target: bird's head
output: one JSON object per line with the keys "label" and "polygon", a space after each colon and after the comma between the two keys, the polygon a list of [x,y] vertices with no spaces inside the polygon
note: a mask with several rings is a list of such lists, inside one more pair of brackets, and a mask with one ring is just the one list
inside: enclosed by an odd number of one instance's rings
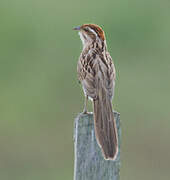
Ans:
{"label": "bird's head", "polygon": [[79,34],[82,41],[83,45],[90,43],[94,41],[103,42],[105,41],[105,35],[103,30],[102,29],[102,28],[95,24],[85,24],[81,26],[79,26],[74,28],[73,30],[75,30],[79,31]]}

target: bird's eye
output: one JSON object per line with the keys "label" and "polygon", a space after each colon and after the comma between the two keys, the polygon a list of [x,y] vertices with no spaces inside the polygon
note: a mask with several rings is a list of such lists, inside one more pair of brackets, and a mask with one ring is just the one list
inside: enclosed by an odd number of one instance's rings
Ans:
{"label": "bird's eye", "polygon": [[89,32],[89,31],[86,27],[84,30],[85,32]]}

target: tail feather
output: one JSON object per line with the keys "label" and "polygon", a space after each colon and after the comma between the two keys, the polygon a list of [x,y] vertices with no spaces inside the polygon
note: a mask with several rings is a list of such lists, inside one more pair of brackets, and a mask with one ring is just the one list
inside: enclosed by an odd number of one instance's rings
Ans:
{"label": "tail feather", "polygon": [[95,132],[97,141],[102,150],[102,152],[104,156],[105,159],[110,160],[108,159],[113,160],[116,158],[118,151],[118,140],[116,123],[114,117],[113,113],[112,108],[111,98],[109,97],[104,89],[103,89],[99,92],[98,97],[99,98],[94,99],[93,104],[94,112]]}

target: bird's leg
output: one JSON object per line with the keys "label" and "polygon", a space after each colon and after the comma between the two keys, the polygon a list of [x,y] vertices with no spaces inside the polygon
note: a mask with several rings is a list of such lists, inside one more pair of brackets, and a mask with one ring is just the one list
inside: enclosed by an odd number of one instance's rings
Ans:
{"label": "bird's leg", "polygon": [[87,114],[87,105],[88,99],[88,95],[85,95],[85,99],[83,112],[81,113],[86,114]]}

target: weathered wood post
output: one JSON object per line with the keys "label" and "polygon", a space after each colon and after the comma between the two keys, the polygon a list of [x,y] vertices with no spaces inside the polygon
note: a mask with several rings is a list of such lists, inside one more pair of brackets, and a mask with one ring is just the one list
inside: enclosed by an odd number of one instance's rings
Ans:
{"label": "weathered wood post", "polygon": [[105,160],[104,159],[102,155],[102,153],[96,141],[94,129],[94,124],[93,115],[92,113],[88,114],[79,114],[75,120],[74,139],[75,162],[74,167],[74,180],[119,180],[120,162],[120,131],[120,114],[116,112],[114,112],[114,117],[115,117],[118,130],[119,146],[119,152],[117,157],[115,161]]}

